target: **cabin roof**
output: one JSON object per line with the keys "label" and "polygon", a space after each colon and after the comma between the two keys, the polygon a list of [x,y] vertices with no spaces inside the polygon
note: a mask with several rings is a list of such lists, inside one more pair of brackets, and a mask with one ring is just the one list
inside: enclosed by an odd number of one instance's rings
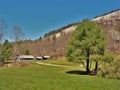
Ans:
{"label": "cabin roof", "polygon": [[18,57],[23,58],[34,58],[34,56],[30,55],[21,55]]}

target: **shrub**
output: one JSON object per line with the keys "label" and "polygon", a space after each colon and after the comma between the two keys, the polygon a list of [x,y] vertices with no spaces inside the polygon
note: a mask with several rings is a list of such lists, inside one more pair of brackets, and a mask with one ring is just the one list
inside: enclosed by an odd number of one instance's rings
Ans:
{"label": "shrub", "polygon": [[29,49],[26,49],[25,51],[25,55],[30,55],[30,53]]}
{"label": "shrub", "polygon": [[99,75],[106,78],[113,78],[120,79],[120,56],[116,56],[118,57],[112,58],[112,57],[107,59],[110,59],[106,61],[110,61],[103,64],[105,65],[103,66],[98,74]]}
{"label": "shrub", "polygon": [[3,66],[4,64],[5,59],[2,57],[0,57],[0,66]]}

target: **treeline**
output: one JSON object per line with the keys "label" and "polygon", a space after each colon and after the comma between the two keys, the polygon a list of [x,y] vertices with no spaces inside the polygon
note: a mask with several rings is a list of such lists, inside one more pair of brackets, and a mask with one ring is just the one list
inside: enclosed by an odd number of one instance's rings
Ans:
{"label": "treeline", "polygon": [[96,18],[107,15],[114,12],[119,11],[120,9],[116,9],[118,10],[114,10],[112,11],[99,16],[94,17]]}
{"label": "treeline", "polygon": [[44,36],[45,37],[43,38],[48,37],[57,33],[61,32],[65,29],[75,25],[77,25],[81,22],[76,22],[78,23],[73,23],[65,26],[56,30],[51,31],[45,34]]}

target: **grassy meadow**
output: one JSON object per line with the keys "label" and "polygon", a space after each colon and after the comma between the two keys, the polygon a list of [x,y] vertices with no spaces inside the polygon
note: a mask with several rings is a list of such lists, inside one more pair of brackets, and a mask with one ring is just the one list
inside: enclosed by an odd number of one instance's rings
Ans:
{"label": "grassy meadow", "polygon": [[[77,71],[81,69],[78,65],[78,67],[74,67],[73,62],[72,64],[70,63],[64,62],[60,60],[56,61],[54,59],[53,63],[58,64],[71,65],[71,67],[61,67],[51,66],[43,65],[39,65],[35,63],[29,63],[29,65],[25,67],[7,68],[0,68],[0,90],[119,90],[120,86],[120,80],[112,79],[107,79],[95,76],[82,75],[76,74],[67,73],[67,72],[72,71]],[[48,61],[46,62],[52,63],[52,61]]]}

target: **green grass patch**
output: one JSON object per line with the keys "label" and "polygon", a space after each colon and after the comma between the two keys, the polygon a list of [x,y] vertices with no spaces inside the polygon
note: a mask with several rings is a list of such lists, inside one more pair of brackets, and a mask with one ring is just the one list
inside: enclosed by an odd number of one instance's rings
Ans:
{"label": "green grass patch", "polygon": [[25,67],[19,68],[21,67],[15,68],[0,68],[0,90],[119,90],[120,86],[120,80],[112,79],[107,79],[95,76],[80,75],[76,74],[70,74],[65,72],[79,70],[79,68],[69,67],[58,67],[50,66],[40,65],[33,63],[28,66],[29,67]]}

